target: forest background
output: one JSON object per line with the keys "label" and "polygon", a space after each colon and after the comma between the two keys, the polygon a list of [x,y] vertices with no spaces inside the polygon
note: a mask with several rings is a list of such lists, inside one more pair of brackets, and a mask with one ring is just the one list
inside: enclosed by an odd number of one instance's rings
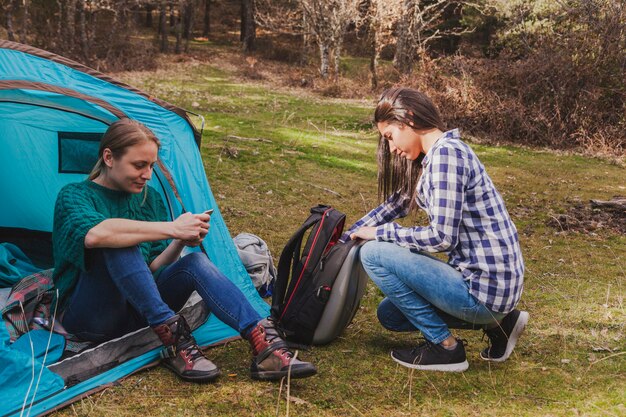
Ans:
{"label": "forest background", "polygon": [[272,63],[282,63],[281,72],[288,68],[284,83],[331,97],[373,98],[385,88],[400,84],[416,87],[434,98],[450,125],[463,126],[465,132],[491,143],[510,142],[519,144],[568,150],[623,159],[626,143],[626,0],[477,0],[461,1],[435,0],[2,0],[0,37],[29,44],[72,58],[102,71],[155,69],[161,54],[193,54],[189,45],[206,44],[240,46],[242,74],[253,79],[263,78]]}

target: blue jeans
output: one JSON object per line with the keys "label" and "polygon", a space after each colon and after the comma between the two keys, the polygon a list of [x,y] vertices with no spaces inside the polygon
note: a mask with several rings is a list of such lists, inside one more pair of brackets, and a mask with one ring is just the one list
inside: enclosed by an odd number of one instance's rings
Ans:
{"label": "blue jeans", "polygon": [[506,314],[491,311],[470,294],[468,283],[459,271],[438,259],[422,253],[416,253],[390,242],[369,241],[360,249],[360,258],[365,271],[386,296],[378,307],[378,318],[385,328],[395,331],[421,331],[425,338],[434,343],[440,343],[452,335],[448,327],[461,328],[480,328],[498,323]]}
{"label": "blue jeans", "polygon": [[193,291],[197,291],[211,312],[220,320],[244,335],[262,319],[259,313],[252,307],[238,287],[219,271],[213,263],[202,253],[191,253],[165,268],[155,280],[138,247],[121,248],[119,249],[107,248],[90,250],[88,266],[88,271],[81,274],[63,313],[62,323],[67,331],[86,341],[100,342],[114,338],[148,325],[157,326],[173,316],[182,308]]}

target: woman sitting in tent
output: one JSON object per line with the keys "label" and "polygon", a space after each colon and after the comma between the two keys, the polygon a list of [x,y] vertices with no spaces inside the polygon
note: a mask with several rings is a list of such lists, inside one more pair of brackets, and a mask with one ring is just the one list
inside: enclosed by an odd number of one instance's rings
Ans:
{"label": "woman sitting in tent", "polygon": [[184,318],[176,314],[194,290],[198,292],[210,311],[250,342],[254,356],[251,367],[252,379],[277,380],[290,373],[293,378],[309,377],[317,372],[313,364],[297,360],[277,332],[272,321],[261,317],[238,288],[215,267],[205,255],[197,252],[180,257],[182,248],[199,246],[209,231],[210,213],[185,213],[170,222],[160,195],[147,184],[151,177],[160,144],[154,134],[140,123],[129,119],[121,119],[110,126],[101,140],[98,160],[87,181],[67,185],[59,193],[55,206],[53,236],[55,264],[54,280],[62,311],[61,322],[67,331],[86,341],[103,342],[148,325],[151,326],[164,345],[164,364],[183,379],[196,382],[212,381],[220,374],[219,370],[200,350]]}

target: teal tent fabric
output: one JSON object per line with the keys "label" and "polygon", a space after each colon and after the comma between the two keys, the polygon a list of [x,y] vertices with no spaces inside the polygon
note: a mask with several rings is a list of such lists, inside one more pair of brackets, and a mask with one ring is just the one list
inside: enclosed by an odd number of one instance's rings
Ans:
{"label": "teal tent fabric", "polygon": [[[160,349],[155,349],[145,354],[128,361],[94,378],[74,386],[67,388],[57,385],[57,380],[51,392],[54,394],[49,398],[38,392],[36,397],[44,399],[35,403],[30,410],[30,415],[34,416],[47,413],[53,410],[61,404],[70,403],[73,399],[82,394],[101,387],[105,387],[126,376],[159,360]],[[226,339],[238,336],[237,332],[229,328],[225,329],[223,324],[212,315],[206,323],[193,333],[200,345],[205,346],[214,344]],[[0,415],[15,417],[20,416],[20,409],[7,407],[0,402]],[[5,394],[14,395],[16,400],[19,399],[23,400],[26,391],[23,387],[20,391],[14,390]],[[21,401],[12,401],[12,405],[21,405]],[[24,383],[20,381],[20,386],[25,387]],[[4,376],[0,370],[0,379]],[[0,363],[2,363],[2,356],[0,356]],[[28,375],[32,372],[28,368]],[[19,369],[23,373],[25,369]],[[4,399],[4,388],[2,394]]]}
{"label": "teal tent fabric", "polygon": [[33,357],[38,361],[42,363],[53,363],[61,358],[65,345],[65,339],[62,335],[44,330],[35,330],[23,335],[11,344],[11,349],[16,350]]}
{"label": "teal tent fabric", "polygon": [[[23,407],[29,407],[34,395],[36,399],[47,397],[61,391],[65,385],[62,378],[52,372],[48,371],[46,367],[42,365],[43,353],[47,344],[47,337],[39,332],[31,332],[38,355],[34,359],[29,347],[21,343],[17,346],[9,344],[9,336],[5,327],[0,324],[0,381],[2,381],[0,409],[1,416],[12,410],[17,410],[16,415],[19,415]],[[58,334],[56,336],[50,361],[58,359],[59,353],[63,349],[59,344]]]}
{"label": "teal tent fabric", "polygon": [[5,288],[10,287],[17,282],[20,278],[36,272],[39,270],[23,252],[19,247],[9,243],[0,243],[0,287]]}
{"label": "teal tent fabric", "polygon": [[[268,314],[269,308],[258,295],[238,255],[209,185],[193,127],[182,110],[71,61],[44,51],[7,41],[0,41],[0,195],[4,196],[0,209],[0,230],[26,230],[46,233],[51,231],[54,203],[58,192],[65,184],[85,179],[84,169],[76,158],[89,156],[96,148],[86,144],[73,156],[66,143],[60,141],[60,131],[72,137],[103,134],[109,124],[121,117],[129,117],[140,121],[153,131],[162,144],[158,157],[166,170],[156,169],[150,184],[161,193],[173,220],[184,211],[201,212],[213,207],[211,230],[204,242],[204,250],[221,271],[238,286],[254,307],[263,315]],[[158,359],[158,349],[124,363],[89,380],[67,388],[51,374],[44,390],[38,390],[30,415],[45,413],[82,395],[111,383]],[[16,365],[33,360],[24,357],[24,353],[12,348],[2,339],[0,355],[0,381],[16,381],[15,388],[9,388],[3,383],[0,387],[0,399],[16,397],[16,401],[0,401],[0,415],[19,415],[19,396],[26,393],[30,379],[30,368]],[[209,320],[196,331],[200,344],[217,343],[238,334],[211,315]],[[174,184],[174,189],[168,181],[168,173]]]}

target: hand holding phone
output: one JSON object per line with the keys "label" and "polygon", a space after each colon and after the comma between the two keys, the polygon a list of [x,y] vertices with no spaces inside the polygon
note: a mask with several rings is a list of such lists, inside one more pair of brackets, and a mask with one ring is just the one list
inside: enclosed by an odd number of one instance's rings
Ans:
{"label": "hand holding phone", "polygon": [[205,215],[209,215],[209,219],[205,222],[207,222],[207,225],[210,221],[210,217],[214,211],[214,209],[210,209],[205,211],[201,214]]}

